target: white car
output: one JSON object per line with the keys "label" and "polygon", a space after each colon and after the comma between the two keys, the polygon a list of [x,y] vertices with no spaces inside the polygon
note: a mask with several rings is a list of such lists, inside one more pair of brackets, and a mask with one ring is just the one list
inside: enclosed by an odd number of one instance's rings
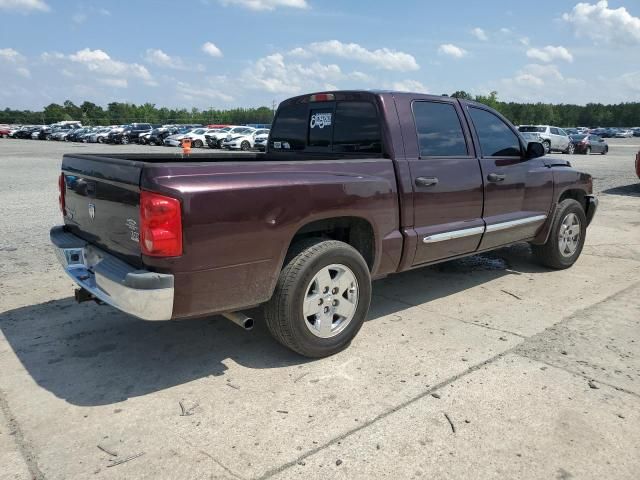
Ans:
{"label": "white car", "polygon": [[237,149],[245,151],[247,150],[256,148],[256,140],[258,136],[268,138],[269,129],[254,129],[251,127],[247,127],[247,129],[252,131],[243,132],[239,131],[234,134],[228,135],[222,143],[222,148],[231,149]]}
{"label": "white car", "polygon": [[230,131],[222,141],[219,148],[234,150],[238,149],[245,151],[252,149],[254,147],[255,135],[257,131],[255,128],[249,127],[239,127]]}
{"label": "white car", "polygon": [[202,130],[200,129],[185,129],[187,130],[182,130],[176,133],[165,138],[163,142],[165,146],[181,147],[182,143],[182,139],[191,133],[195,130]]}
{"label": "white car", "polygon": [[215,129],[197,128],[185,135],[185,138],[190,138],[192,142],[192,147],[196,148],[200,148],[204,146],[207,142],[205,135],[209,135],[210,136],[218,132],[221,129]]}
{"label": "white car", "polygon": [[244,132],[245,129],[253,127],[239,126],[228,126],[223,128],[212,134],[206,134],[207,142],[210,148],[222,148],[222,144],[225,139],[230,135]]}
{"label": "white car", "polygon": [[615,133],[614,137],[617,138],[630,138],[634,136],[634,134],[632,130],[619,130],[619,131]]}
{"label": "white car", "polygon": [[111,132],[112,128],[108,127],[103,127],[105,128],[100,128],[86,137],[86,143],[104,143],[109,133]]}
{"label": "white car", "polygon": [[255,135],[254,148],[260,151],[266,151],[266,146],[268,141],[269,133],[269,129],[260,129]]}

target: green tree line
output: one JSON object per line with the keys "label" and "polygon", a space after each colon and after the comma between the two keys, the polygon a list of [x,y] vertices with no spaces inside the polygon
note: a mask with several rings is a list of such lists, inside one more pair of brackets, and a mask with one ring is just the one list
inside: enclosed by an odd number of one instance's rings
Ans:
{"label": "green tree line", "polygon": [[[64,120],[77,120],[87,125],[103,125],[122,124],[134,122],[146,122],[163,124],[174,123],[230,124],[263,123],[270,123],[273,117],[273,110],[267,107],[220,110],[214,109],[202,110],[195,108],[171,109],[148,103],[139,105],[116,102],[109,103],[106,108],[87,101],[77,105],[68,99],[62,105],[53,103],[45,107],[42,111],[14,110],[7,108],[0,110],[0,123],[35,124],[49,124]],[[590,103],[585,105],[505,102],[499,100],[496,92],[492,92],[488,95],[473,96],[463,91],[456,91],[451,96],[475,100],[493,107],[516,124],[548,124],[561,126],[614,127],[632,127],[640,125],[640,102],[632,102],[608,105],[597,103]]]}
{"label": "green tree line", "polygon": [[631,127],[640,126],[640,102],[632,102],[616,104],[589,103],[585,105],[563,104],[506,102],[499,101],[497,92],[492,92],[488,95],[481,95],[473,96],[464,91],[456,91],[450,96],[474,100],[494,108],[516,125],[529,124],[545,124],[566,127],[582,126],[589,127]]}
{"label": "green tree line", "polygon": [[7,108],[0,111],[0,123],[19,124],[49,124],[66,120],[74,120],[79,121],[86,125],[106,125],[123,124],[135,122],[145,122],[161,124],[179,124],[186,123],[221,124],[271,123],[273,116],[273,110],[267,107],[249,108],[238,108],[226,110],[211,109],[207,110],[191,109],[173,109],[162,107],[149,103],[138,105],[127,103],[113,102],[108,104],[106,108],[87,101],[78,105],[67,99],[62,105],[53,103],[45,107],[42,111],[14,110]]}

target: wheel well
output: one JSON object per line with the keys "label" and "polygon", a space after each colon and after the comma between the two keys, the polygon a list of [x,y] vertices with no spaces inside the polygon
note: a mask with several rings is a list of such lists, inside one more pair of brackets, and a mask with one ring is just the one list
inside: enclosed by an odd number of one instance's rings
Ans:
{"label": "wheel well", "polygon": [[362,255],[370,270],[373,268],[375,257],[375,238],[371,224],[368,221],[358,217],[338,217],[336,218],[324,219],[310,223],[302,227],[297,231],[292,240],[289,248],[295,243],[305,238],[316,237],[324,237],[330,239],[341,241],[350,245],[354,248]]}
{"label": "wheel well", "polygon": [[579,202],[582,206],[586,213],[586,193],[584,190],[576,189],[570,189],[563,192],[558,201],[559,203],[566,199],[570,198],[575,200]]}

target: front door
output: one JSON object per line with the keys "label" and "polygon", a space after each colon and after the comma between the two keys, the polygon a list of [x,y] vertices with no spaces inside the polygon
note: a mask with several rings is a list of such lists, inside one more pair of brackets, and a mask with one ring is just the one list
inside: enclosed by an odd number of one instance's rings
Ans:
{"label": "front door", "polygon": [[416,100],[406,106],[412,111],[400,112],[403,119],[403,136],[407,139],[405,147],[413,184],[414,228],[417,235],[417,245],[412,265],[420,265],[451,257],[473,252],[477,249],[484,230],[484,223],[482,219],[483,187],[479,163],[475,155],[470,133],[459,103],[456,99],[430,97]]}
{"label": "front door", "polygon": [[553,174],[541,158],[526,159],[526,149],[513,128],[496,114],[479,106],[466,106],[478,140],[477,148],[484,184],[484,208],[483,217],[486,224],[486,231],[478,248],[482,250],[532,238],[545,221],[550,211],[553,193]]}

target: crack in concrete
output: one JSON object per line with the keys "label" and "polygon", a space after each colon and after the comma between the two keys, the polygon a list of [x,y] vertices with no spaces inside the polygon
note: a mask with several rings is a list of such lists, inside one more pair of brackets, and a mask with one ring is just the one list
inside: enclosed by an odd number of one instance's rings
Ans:
{"label": "crack in concrete", "polygon": [[[413,397],[381,413],[370,420],[337,436],[321,445],[308,451],[291,461],[269,470],[253,480],[266,480],[294,466],[327,448],[332,446],[407,407],[435,392],[496,361],[508,355],[513,354],[560,369],[583,378],[588,378],[579,373],[551,364],[539,359],[530,357],[518,352],[528,342],[560,324],[567,323],[582,313],[599,306],[639,286],[640,282],[635,282],[595,303],[583,308],[579,309],[538,333],[529,337],[523,337],[519,335],[507,332],[525,339],[513,347],[491,357],[455,375],[448,378]],[[634,392],[594,379],[599,383],[634,396],[640,396]],[[397,299],[387,298],[409,306],[420,307]],[[486,327],[472,323],[467,324]],[[453,317],[447,317],[457,320],[462,321]]]}
{"label": "crack in concrete", "polygon": [[455,375],[448,378],[413,397],[381,413],[370,420],[335,437],[329,441],[310,450],[291,461],[269,470],[268,470],[260,476],[255,478],[255,480],[266,480],[271,477],[288,469],[295,466],[300,462],[323,450],[336,444],[381,420],[382,420],[441,389],[474,372],[500,359],[513,351],[515,347],[513,347],[489,358]]}
{"label": "crack in concrete", "polygon": [[6,398],[4,391],[0,388],[0,409],[6,420],[6,422],[11,432],[18,450],[22,457],[33,480],[45,480],[45,476],[39,468],[37,463],[36,456],[31,445],[27,442],[21,429],[18,421],[12,413]]}
{"label": "crack in concrete", "polygon": [[397,298],[381,295],[376,293],[375,295],[386,300],[395,302],[411,307],[418,308],[424,312],[438,315],[448,319],[460,322],[469,325],[483,328],[499,332],[504,333],[524,339],[528,338],[521,334],[511,331],[485,325],[478,323],[473,322],[466,320],[453,316],[439,312],[435,312],[425,309],[420,305],[413,304],[409,302]]}

